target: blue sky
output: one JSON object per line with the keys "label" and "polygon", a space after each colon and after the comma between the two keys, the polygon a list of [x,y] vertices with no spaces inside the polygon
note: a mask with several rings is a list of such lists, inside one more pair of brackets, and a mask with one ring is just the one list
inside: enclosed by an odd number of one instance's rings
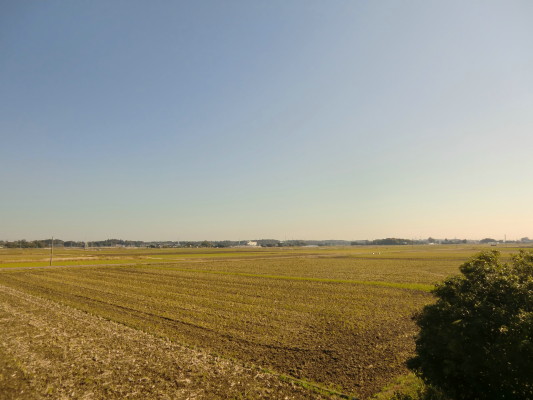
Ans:
{"label": "blue sky", "polygon": [[203,240],[260,238],[347,239],[402,237],[518,238],[533,235],[533,3],[526,1],[369,2],[355,1],[203,1],[187,2],[93,1],[1,2],[0,14],[0,239],[59,237],[80,240],[115,238],[147,240]]}

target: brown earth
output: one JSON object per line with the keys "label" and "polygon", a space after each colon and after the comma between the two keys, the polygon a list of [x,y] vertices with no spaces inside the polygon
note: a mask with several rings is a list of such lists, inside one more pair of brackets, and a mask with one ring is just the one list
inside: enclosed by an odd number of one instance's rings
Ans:
{"label": "brown earth", "polygon": [[162,337],[229,358],[260,366],[281,374],[335,388],[341,392],[354,394],[361,398],[368,398],[397,376],[407,372],[404,363],[414,349],[413,335],[417,331],[409,316],[430,299],[425,292],[358,285],[271,279],[250,277],[217,275],[183,271],[117,267],[113,268],[47,270],[3,273],[1,277],[4,284]]}
{"label": "brown earth", "polygon": [[171,342],[76,309],[34,296],[0,285],[0,398],[5,399],[65,398],[88,399],[116,399],[120,398],[149,399],[295,399],[324,398],[320,395],[250,365],[212,355]]}

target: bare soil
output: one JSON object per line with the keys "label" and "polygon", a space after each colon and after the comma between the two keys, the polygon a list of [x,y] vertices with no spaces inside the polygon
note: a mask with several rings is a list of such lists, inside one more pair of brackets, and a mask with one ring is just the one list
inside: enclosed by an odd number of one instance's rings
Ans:
{"label": "bare soil", "polygon": [[277,376],[241,362],[219,357],[174,343],[79,310],[0,285],[0,394],[1,399],[40,399],[45,398],[64,399],[68,398],[85,399],[250,399],[295,399],[324,398],[319,394],[308,390],[289,381],[283,381]]}

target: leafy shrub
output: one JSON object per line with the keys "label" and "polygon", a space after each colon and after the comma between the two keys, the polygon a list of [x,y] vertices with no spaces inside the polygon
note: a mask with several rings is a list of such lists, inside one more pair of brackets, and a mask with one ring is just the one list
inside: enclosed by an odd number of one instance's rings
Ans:
{"label": "leafy shrub", "polygon": [[431,386],[424,386],[419,388],[413,393],[409,393],[395,392],[393,396],[389,400],[448,400],[442,393],[441,391]]}
{"label": "leafy shrub", "polygon": [[509,264],[500,262],[499,251],[484,252],[462,265],[460,269],[462,275],[450,278],[435,288],[434,293],[437,297],[437,303],[427,306],[415,319],[421,330],[416,342],[417,355],[407,363],[425,382],[438,388],[448,397],[457,400],[504,400],[533,399],[533,253],[520,251]]}

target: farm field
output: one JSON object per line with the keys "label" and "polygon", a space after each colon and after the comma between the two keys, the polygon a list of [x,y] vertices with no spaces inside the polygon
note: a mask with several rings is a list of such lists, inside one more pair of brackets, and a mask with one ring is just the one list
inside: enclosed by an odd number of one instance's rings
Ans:
{"label": "farm field", "polygon": [[[381,247],[270,249],[117,249],[96,250],[55,249],[53,267],[49,267],[49,249],[0,249],[0,390],[9,398],[273,398],[326,398],[351,397],[369,399],[397,377],[408,373],[403,364],[413,351],[416,331],[411,315],[433,300],[429,291],[433,284],[458,271],[459,265],[470,257],[491,247],[465,246],[403,246]],[[516,248],[500,247],[504,257]]]}

